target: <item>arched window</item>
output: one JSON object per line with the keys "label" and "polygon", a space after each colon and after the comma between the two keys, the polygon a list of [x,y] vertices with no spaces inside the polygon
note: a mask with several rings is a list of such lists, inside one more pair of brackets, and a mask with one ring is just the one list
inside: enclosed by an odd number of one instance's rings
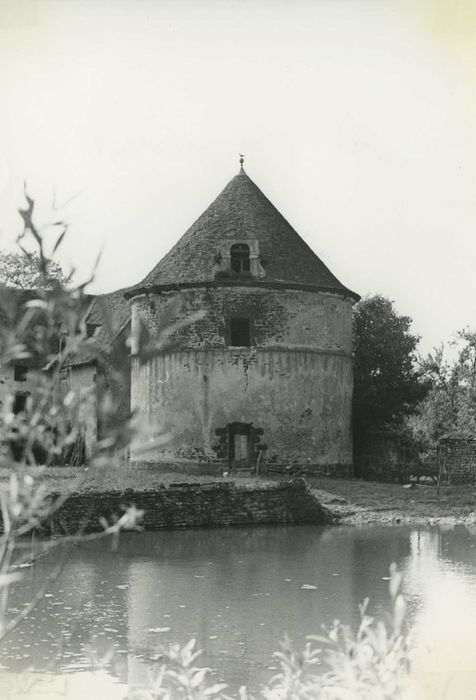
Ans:
{"label": "arched window", "polygon": [[231,246],[230,255],[231,253],[231,269],[237,273],[250,271],[250,249],[248,245],[239,243],[241,244],[235,244]]}

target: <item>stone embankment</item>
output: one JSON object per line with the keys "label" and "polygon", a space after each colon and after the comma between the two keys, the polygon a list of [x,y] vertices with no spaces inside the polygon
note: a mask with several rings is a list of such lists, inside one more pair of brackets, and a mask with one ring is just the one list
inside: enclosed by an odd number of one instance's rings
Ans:
{"label": "stone embankment", "polygon": [[296,479],[291,481],[249,486],[230,481],[202,483],[173,483],[152,490],[94,491],[71,494],[53,516],[50,525],[55,532],[70,533],[102,530],[101,518],[105,518],[110,523],[122,515],[127,507],[131,506],[144,511],[142,525],[147,530],[173,529],[178,528],[297,524],[310,524],[323,525],[333,522],[333,516],[308,489],[304,480]]}

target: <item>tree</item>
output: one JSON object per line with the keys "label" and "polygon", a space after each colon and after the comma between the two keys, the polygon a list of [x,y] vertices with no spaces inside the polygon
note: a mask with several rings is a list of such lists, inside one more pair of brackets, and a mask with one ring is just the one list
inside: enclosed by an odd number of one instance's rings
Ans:
{"label": "tree", "polygon": [[379,294],[362,300],[354,308],[354,389],[353,406],[354,440],[357,451],[363,447],[374,434],[383,431],[394,431],[402,428],[404,418],[414,412],[415,408],[425,395],[427,388],[417,367],[416,349],[420,338],[410,332],[411,320],[408,316],[400,316],[395,310],[392,302]]}
{"label": "tree", "polygon": [[60,265],[55,261],[50,259],[46,259],[46,275],[42,272],[41,259],[38,253],[11,253],[4,251],[0,251],[0,286],[24,289],[34,289],[43,286],[48,285],[52,279],[56,279],[65,282],[65,276]]}
{"label": "tree", "polygon": [[445,433],[476,434],[476,333],[469,330],[465,330],[458,333],[459,350],[456,358],[450,362],[447,358],[444,344],[433,351],[420,365],[429,386],[428,394],[420,404],[417,415],[412,418],[411,426],[415,434],[431,448]]}

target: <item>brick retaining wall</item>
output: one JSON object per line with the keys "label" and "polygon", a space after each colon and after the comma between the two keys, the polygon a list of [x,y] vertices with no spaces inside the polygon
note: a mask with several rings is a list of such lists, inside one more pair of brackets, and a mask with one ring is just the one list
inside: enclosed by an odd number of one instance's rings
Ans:
{"label": "brick retaining wall", "polygon": [[120,516],[126,507],[132,505],[144,511],[143,525],[146,530],[152,530],[203,527],[243,526],[273,524],[324,524],[332,522],[332,516],[311,493],[302,479],[295,479],[288,482],[248,487],[231,482],[189,483],[178,483],[148,491],[115,491],[72,494],[52,518],[51,527],[55,532],[101,531],[100,517],[106,517],[109,523],[116,516]]}
{"label": "brick retaining wall", "polygon": [[464,484],[472,485],[476,484],[476,439],[472,437],[449,437],[441,440],[439,449],[440,453],[439,458],[442,461],[449,483],[453,485]]}

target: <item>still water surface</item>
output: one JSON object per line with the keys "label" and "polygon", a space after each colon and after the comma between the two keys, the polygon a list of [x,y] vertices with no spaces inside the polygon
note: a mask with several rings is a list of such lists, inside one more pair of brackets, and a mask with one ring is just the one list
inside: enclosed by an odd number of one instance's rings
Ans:
{"label": "still water surface", "polygon": [[[145,678],[145,661],[156,640],[184,643],[193,637],[203,651],[202,664],[211,667],[214,681],[225,680],[234,691],[243,683],[256,690],[277,668],[271,655],[286,632],[299,646],[308,634],[316,633],[335,618],[357,624],[359,603],[367,596],[371,597],[370,613],[383,614],[388,608],[388,566],[394,560],[404,572],[404,590],[420,647],[427,650],[430,661],[421,661],[421,673],[436,677],[447,698],[476,697],[460,688],[476,688],[476,537],[461,527],[448,529],[364,528],[308,527],[293,527],[133,533],[122,535],[117,551],[105,540],[71,548],[60,578],[50,586],[43,600],[0,650],[0,697],[9,697],[125,698],[128,686],[139,687]],[[44,582],[49,563],[44,559],[25,571],[25,580],[13,588],[10,599],[12,613],[18,612]],[[107,660],[103,668],[93,672],[92,658]]]}

